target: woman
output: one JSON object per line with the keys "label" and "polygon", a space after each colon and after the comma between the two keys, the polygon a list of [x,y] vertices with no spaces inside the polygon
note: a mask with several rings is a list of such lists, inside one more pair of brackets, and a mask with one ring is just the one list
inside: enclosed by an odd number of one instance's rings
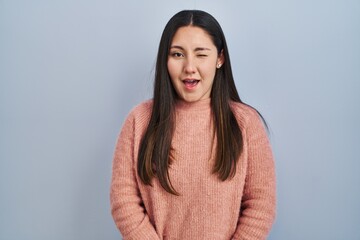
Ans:
{"label": "woman", "polygon": [[153,99],[145,102],[134,108],[127,118],[120,133],[114,154],[111,190],[111,205],[113,218],[124,239],[265,239],[269,232],[275,216],[275,184],[274,163],[267,135],[258,112],[240,100],[233,79],[228,51],[224,35],[218,22],[205,11],[180,11],[170,19],[162,34],[157,58]]}

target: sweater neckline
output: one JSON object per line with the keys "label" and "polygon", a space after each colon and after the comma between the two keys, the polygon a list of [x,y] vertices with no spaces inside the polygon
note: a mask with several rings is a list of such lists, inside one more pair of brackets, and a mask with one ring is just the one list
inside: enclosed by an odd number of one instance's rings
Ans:
{"label": "sweater neckline", "polygon": [[211,98],[207,98],[205,99],[199,100],[195,102],[187,102],[181,99],[177,99],[176,102],[176,107],[178,110],[185,111],[200,111],[207,110],[211,109]]}

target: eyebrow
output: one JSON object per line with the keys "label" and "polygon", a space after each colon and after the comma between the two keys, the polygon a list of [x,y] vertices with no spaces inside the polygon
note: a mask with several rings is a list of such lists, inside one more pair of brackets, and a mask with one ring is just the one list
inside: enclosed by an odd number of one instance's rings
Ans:
{"label": "eyebrow", "polygon": [[[211,49],[210,48],[202,47],[197,47],[196,49],[195,47],[195,51],[211,51]],[[184,48],[180,46],[176,45],[172,46],[171,45],[170,49],[175,48],[182,50],[184,50]]]}

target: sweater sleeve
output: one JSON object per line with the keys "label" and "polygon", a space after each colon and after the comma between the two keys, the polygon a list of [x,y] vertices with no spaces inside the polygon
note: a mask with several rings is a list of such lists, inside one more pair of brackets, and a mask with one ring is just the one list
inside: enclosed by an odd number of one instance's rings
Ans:
{"label": "sweater sleeve", "polygon": [[259,116],[256,111],[251,110],[248,120],[245,127],[246,139],[248,151],[248,164],[242,201],[241,206],[241,210],[237,228],[232,238],[236,240],[256,240],[265,239],[269,233],[275,217],[276,205],[276,186],[274,161],[269,141],[263,124]]}
{"label": "sweater sleeve", "polygon": [[152,225],[143,205],[136,177],[134,154],[134,135],[135,137],[134,117],[130,114],[126,120],[120,133],[117,142],[113,159],[112,174],[110,193],[111,212],[116,225],[120,231],[124,240],[136,240],[140,239],[149,240],[158,240],[159,238],[156,233],[154,226]]}

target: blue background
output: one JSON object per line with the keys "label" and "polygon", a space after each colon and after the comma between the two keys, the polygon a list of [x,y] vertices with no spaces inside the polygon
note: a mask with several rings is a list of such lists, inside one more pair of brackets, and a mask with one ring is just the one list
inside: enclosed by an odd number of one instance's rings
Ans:
{"label": "blue background", "polygon": [[84,1],[0,0],[0,240],[23,239],[34,240],[121,239],[111,217],[109,202],[109,188],[114,145],[124,119],[132,107],[151,96],[155,59],[162,30],[171,16],[180,10],[197,8],[210,12],[221,24],[227,38],[237,87],[244,101],[256,107],[265,117],[271,128],[271,139],[276,159],[278,205],[277,218],[269,239],[274,240],[360,240],[360,126],[360,1],[342,0],[204,1],[118,1],[112,0]]}

